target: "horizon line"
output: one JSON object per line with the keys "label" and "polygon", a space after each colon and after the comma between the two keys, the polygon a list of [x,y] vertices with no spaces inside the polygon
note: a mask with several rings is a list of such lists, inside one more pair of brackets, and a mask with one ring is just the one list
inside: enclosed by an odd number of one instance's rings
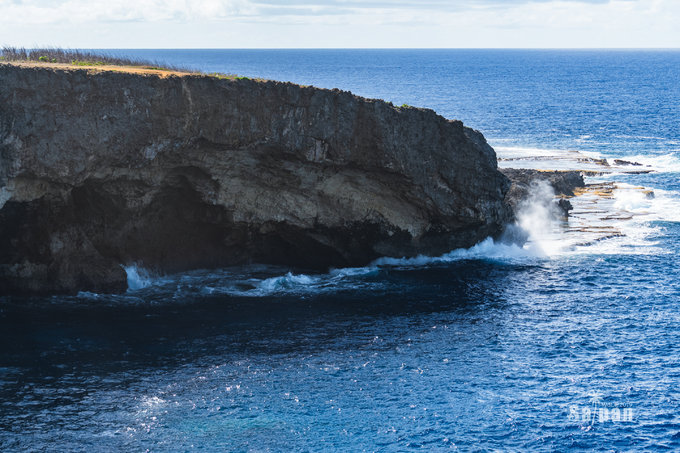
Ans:
{"label": "horizon line", "polygon": [[578,51],[576,50],[589,51],[597,50],[604,51],[680,51],[680,47],[231,47],[121,47],[96,47],[45,45],[19,46],[17,45],[1,45],[0,50],[4,47],[12,47],[30,49],[75,49],[98,50],[567,50]]}

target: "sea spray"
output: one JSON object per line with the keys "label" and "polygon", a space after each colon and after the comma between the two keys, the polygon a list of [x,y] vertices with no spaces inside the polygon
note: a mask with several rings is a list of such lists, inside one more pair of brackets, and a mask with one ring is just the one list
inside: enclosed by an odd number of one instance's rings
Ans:
{"label": "sea spray", "polygon": [[517,225],[528,234],[527,248],[538,255],[551,256],[560,253],[563,249],[560,239],[561,229],[561,214],[555,202],[555,193],[552,187],[547,181],[542,180],[533,182],[529,191],[529,196],[519,204],[517,212]]}
{"label": "sea spray", "polygon": [[133,291],[143,289],[148,287],[153,284],[153,279],[149,271],[135,264],[131,264],[133,265],[123,266],[127,276],[128,289]]}

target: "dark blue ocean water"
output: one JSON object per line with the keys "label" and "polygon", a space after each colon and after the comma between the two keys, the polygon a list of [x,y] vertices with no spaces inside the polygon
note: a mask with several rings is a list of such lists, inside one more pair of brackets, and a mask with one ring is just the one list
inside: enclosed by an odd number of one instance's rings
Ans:
{"label": "dark blue ocean water", "polygon": [[469,251],[456,251],[439,259],[405,260],[319,275],[296,275],[279,268],[255,267],[150,278],[139,269],[129,269],[132,290],[118,297],[92,294],[34,299],[0,298],[0,451],[332,451],[458,450],[463,451],[661,451],[680,450],[680,271],[676,257],[680,249],[680,51],[324,50],[252,51],[117,51],[199,69],[347,89],[361,95],[430,108],[481,130],[500,153],[576,150],[611,158],[629,157],[654,165],[655,174],[610,176],[608,180],[654,189],[658,197],[644,202],[621,197],[615,201],[640,215],[621,226],[626,236],[559,253],[539,254],[487,242]]}

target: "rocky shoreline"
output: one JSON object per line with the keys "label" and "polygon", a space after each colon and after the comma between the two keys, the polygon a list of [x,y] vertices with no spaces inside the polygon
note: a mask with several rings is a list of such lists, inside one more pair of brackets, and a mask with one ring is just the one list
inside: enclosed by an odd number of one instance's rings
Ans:
{"label": "rocky shoreline", "polygon": [[513,217],[509,179],[498,170],[495,152],[480,133],[425,109],[396,107],[383,101],[360,98],[347,92],[269,81],[240,80],[190,74],[166,76],[100,71],[78,68],[0,64],[0,293],[74,293],[78,291],[119,292],[127,288],[124,266],[134,263],[161,273],[253,263],[281,264],[309,269],[361,265],[381,256],[437,255],[454,249],[471,246],[489,236],[499,236]]}

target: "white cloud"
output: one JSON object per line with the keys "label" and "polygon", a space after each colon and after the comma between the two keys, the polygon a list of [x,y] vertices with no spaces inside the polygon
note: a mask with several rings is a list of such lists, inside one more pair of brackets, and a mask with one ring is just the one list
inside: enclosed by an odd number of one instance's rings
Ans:
{"label": "white cloud", "polygon": [[66,21],[72,23],[85,23],[93,21],[146,21],[150,22],[169,21],[185,21],[227,18],[256,12],[254,5],[247,0],[136,0],[109,0],[105,1],[71,0],[44,1],[36,0],[26,0],[15,2],[7,0],[0,0],[0,15],[5,23],[57,23]]}
{"label": "white cloud", "polygon": [[0,0],[0,44],[31,46],[48,43],[76,47],[557,47],[677,47],[680,43],[680,33],[676,24],[680,19],[680,2],[673,0],[466,0],[454,2],[447,0],[292,0],[109,0],[105,1],[79,0]]}

